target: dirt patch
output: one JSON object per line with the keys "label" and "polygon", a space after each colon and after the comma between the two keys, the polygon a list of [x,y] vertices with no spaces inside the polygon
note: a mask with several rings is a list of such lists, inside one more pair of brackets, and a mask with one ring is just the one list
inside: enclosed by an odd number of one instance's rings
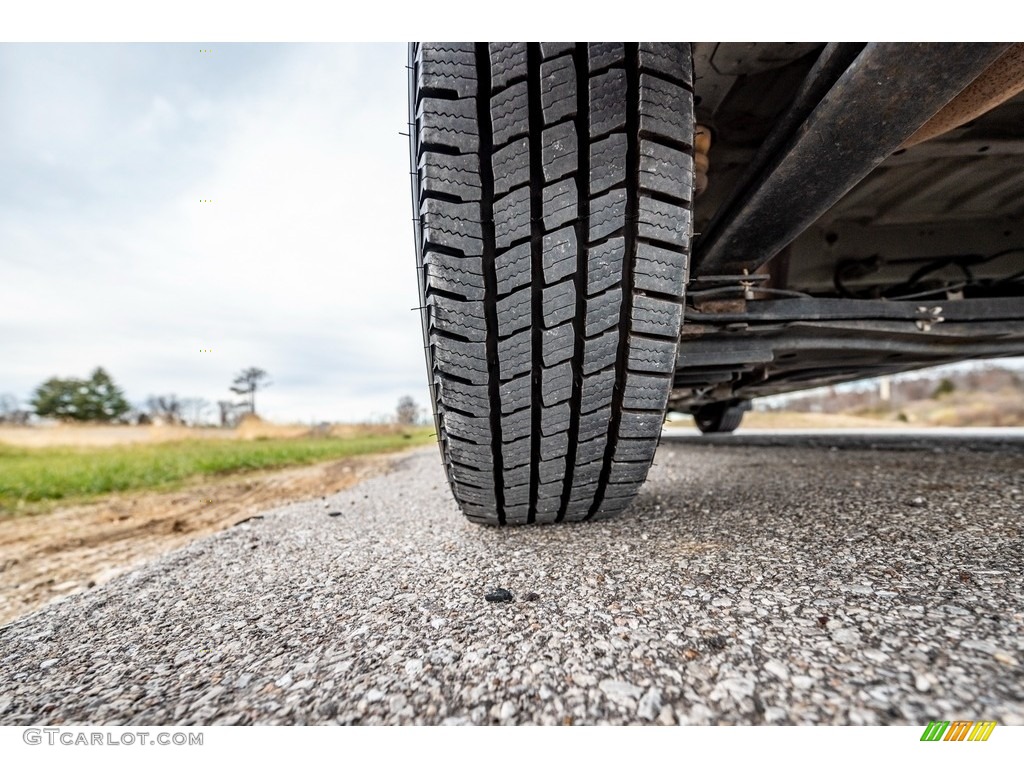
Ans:
{"label": "dirt patch", "polygon": [[214,480],[205,480],[178,491],[165,493],[149,492],[113,495],[94,503],[59,508],[48,514],[0,519],[0,625],[36,609],[57,598],[94,587],[162,553],[178,548],[191,540],[223,530],[251,516],[285,503],[332,494],[387,469],[393,457],[371,454],[310,466],[254,473]]}

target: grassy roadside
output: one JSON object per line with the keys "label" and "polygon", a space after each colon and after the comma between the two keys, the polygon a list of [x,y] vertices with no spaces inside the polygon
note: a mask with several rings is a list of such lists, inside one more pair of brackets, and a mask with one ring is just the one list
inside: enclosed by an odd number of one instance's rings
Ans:
{"label": "grassy roadside", "polygon": [[149,489],[170,490],[189,480],[240,472],[304,465],[352,456],[393,451],[433,442],[431,427],[409,429],[405,433],[343,437],[263,438],[255,440],[188,440],[177,442],[96,448],[57,447],[23,448],[0,444],[0,516],[46,511],[55,502],[81,502],[114,492]]}

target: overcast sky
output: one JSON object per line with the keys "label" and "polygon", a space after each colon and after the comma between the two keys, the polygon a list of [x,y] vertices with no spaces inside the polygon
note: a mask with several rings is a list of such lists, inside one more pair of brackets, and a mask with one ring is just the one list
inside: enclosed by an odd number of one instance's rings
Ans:
{"label": "overcast sky", "polygon": [[404,45],[174,44],[70,45],[0,44],[0,392],[26,398],[48,376],[85,376],[98,364],[106,368],[134,403],[158,392],[225,400],[233,374],[247,365],[265,368],[274,383],[256,403],[262,415],[275,420],[357,420],[392,412],[399,396],[410,393],[425,407],[427,391],[417,306],[406,140],[406,53]]}

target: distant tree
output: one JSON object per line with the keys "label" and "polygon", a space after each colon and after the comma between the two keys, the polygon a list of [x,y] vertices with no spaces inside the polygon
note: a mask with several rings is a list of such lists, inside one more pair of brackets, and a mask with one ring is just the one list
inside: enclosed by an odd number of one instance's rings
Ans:
{"label": "distant tree", "polygon": [[219,400],[217,404],[219,411],[219,419],[221,427],[225,427],[232,426],[235,407],[234,402],[223,400]]}
{"label": "distant tree", "polygon": [[418,422],[420,414],[420,408],[412,397],[408,396],[402,396],[399,401],[396,410],[396,419],[398,424],[403,425],[413,425]]}
{"label": "distant tree", "polygon": [[116,420],[131,409],[123,394],[103,368],[97,367],[89,379],[62,379],[54,377],[41,384],[34,393],[32,404],[37,414],[67,420],[108,422]]}
{"label": "distant tree", "polygon": [[230,390],[236,394],[246,396],[248,400],[249,412],[255,415],[255,394],[257,390],[270,386],[267,372],[257,367],[250,367],[240,372],[235,378]]}
{"label": "distant tree", "polygon": [[956,389],[955,383],[948,378],[943,378],[935,388],[932,394],[932,398],[937,399],[953,393]]}
{"label": "distant tree", "polygon": [[191,426],[198,426],[204,422],[205,414],[210,405],[209,401],[198,397],[193,398],[182,398],[180,408],[184,422]]}
{"label": "distant tree", "polygon": [[12,417],[19,409],[19,401],[17,397],[11,394],[0,394],[0,422],[5,422],[10,421]]}
{"label": "distant tree", "polygon": [[158,419],[170,424],[178,424],[182,423],[182,403],[175,394],[169,394],[165,395],[151,395],[146,402],[146,408],[149,414],[152,419]]}

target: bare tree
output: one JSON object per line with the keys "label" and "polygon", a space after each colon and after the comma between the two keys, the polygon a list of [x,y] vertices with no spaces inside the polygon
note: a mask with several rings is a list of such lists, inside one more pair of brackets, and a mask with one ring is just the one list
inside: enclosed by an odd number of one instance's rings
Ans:
{"label": "bare tree", "polygon": [[13,414],[18,410],[19,401],[13,394],[0,394],[0,422],[8,421]]}
{"label": "bare tree", "polygon": [[175,393],[167,395],[154,395],[147,398],[146,407],[151,417],[155,419],[158,418],[170,424],[178,424],[182,423],[182,405]]}
{"label": "bare tree", "polygon": [[17,424],[27,424],[31,412],[21,408],[19,399],[13,394],[0,394],[0,423]]}
{"label": "bare tree", "polygon": [[409,396],[403,396],[399,401],[396,410],[396,419],[398,424],[403,425],[413,425],[418,422],[421,410],[413,398]]}
{"label": "bare tree", "polygon": [[210,406],[210,402],[198,396],[193,398],[182,398],[180,405],[184,421],[191,426],[197,426],[204,422],[206,412]]}
{"label": "bare tree", "polygon": [[255,414],[255,394],[258,389],[263,389],[270,386],[271,382],[267,381],[268,375],[265,370],[255,367],[246,368],[236,376],[230,390],[236,394],[247,396],[250,414]]}
{"label": "bare tree", "polygon": [[235,419],[236,404],[233,401],[221,400],[217,402],[218,410],[219,408],[220,427],[229,427],[234,425]]}

